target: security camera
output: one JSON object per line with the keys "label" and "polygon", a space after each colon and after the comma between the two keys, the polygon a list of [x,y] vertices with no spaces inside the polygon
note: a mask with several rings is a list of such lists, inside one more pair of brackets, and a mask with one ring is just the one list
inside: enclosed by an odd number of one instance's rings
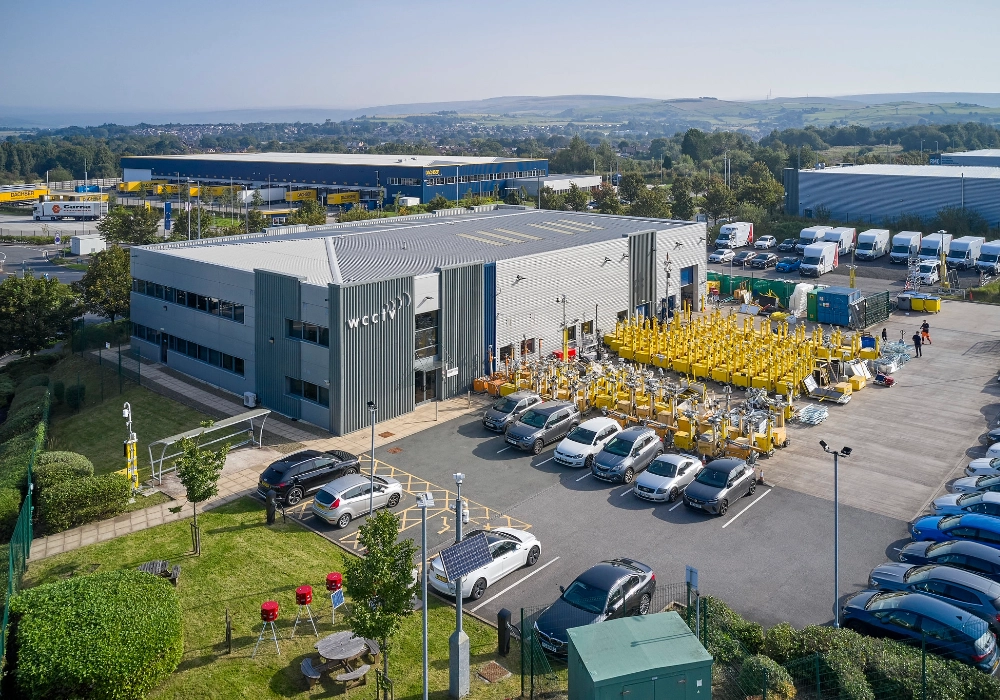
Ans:
{"label": "security camera", "polygon": [[825,450],[827,448],[827,444],[825,441],[821,440],[820,439],[819,443],[821,447]]}
{"label": "security camera", "polygon": [[841,453],[845,457],[850,455],[852,451],[852,448],[846,446],[842,448]]}

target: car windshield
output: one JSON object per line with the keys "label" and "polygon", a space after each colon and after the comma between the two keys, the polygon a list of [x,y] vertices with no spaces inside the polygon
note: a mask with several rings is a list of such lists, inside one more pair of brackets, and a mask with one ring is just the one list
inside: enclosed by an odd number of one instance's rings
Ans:
{"label": "car windshield", "polygon": [[821,262],[819,257],[804,257],[802,260],[802,264],[807,265],[817,265]]}
{"label": "car windshield", "polygon": [[578,426],[567,435],[567,439],[585,445],[593,445],[596,435],[595,431]]}
{"label": "car windshield", "polygon": [[661,460],[655,460],[648,468],[648,472],[654,475],[664,477],[674,477],[677,471],[677,467],[675,464]]}
{"label": "car windshield", "polygon": [[866,241],[858,243],[857,250],[870,250],[874,248],[874,242]]}
{"label": "car windshield", "polygon": [[784,257],[786,258],[782,258],[781,262],[787,264],[794,264],[798,260],[797,258],[789,257]]}
{"label": "car windshield", "polygon": [[919,271],[922,273],[930,273],[936,269],[936,265],[928,264],[923,264],[919,266]]}
{"label": "car windshield", "polygon": [[322,489],[316,493],[315,500],[318,504],[330,506],[337,498],[337,495],[324,489]]}
{"label": "car windshield", "polygon": [[719,249],[715,251],[715,255],[720,256],[724,256],[729,252],[725,249]]}
{"label": "car windshield", "polygon": [[612,454],[620,456],[627,456],[630,452],[633,446],[633,442],[628,440],[616,437],[604,447],[604,450]]}
{"label": "car windshield", "polygon": [[1000,468],[1000,458],[991,458],[989,466],[992,468]]}
{"label": "car windshield", "polygon": [[599,589],[577,580],[572,583],[561,596],[564,601],[580,609],[596,614],[603,613],[606,607],[607,591]]}
{"label": "car windshield", "polygon": [[985,253],[980,255],[979,261],[982,262],[995,263],[998,259],[998,255],[996,254]]}
{"label": "car windshield", "polygon": [[770,254],[760,254],[756,256],[755,255],[755,260],[762,261],[768,260],[770,258]]}
{"label": "car windshield", "polygon": [[958,524],[961,519],[962,515],[955,515],[953,516],[945,517],[940,520],[937,525],[938,529],[943,530],[947,529],[947,528]]}
{"label": "car windshield", "polygon": [[509,398],[501,398],[493,403],[492,408],[493,409],[502,413],[511,413],[516,407],[519,401]]}
{"label": "car windshield", "polygon": [[724,487],[728,482],[729,472],[726,472],[714,469],[705,469],[698,474],[695,480],[699,483],[718,488]]}
{"label": "car windshield", "polygon": [[539,428],[544,427],[547,416],[535,411],[528,411],[520,418],[520,422],[532,427]]}
{"label": "car windshield", "polygon": [[945,541],[932,544],[925,551],[925,556],[930,556],[932,552],[936,552],[940,549],[945,548],[941,553],[942,554],[947,553],[950,549],[954,541]]}
{"label": "car windshield", "polygon": [[909,583],[915,583],[924,579],[937,565],[926,565],[912,568],[905,573],[903,577],[903,581]]}
{"label": "car windshield", "polygon": [[787,238],[782,241],[782,245],[793,245],[796,243],[796,239],[788,238]]}
{"label": "car windshield", "polygon": [[989,475],[985,476],[981,476],[976,480],[975,485],[978,488],[986,488],[1000,484],[1000,475]]}
{"label": "car windshield", "polygon": [[982,494],[976,493],[968,493],[960,496],[956,501],[956,505],[960,506],[964,506],[969,505],[976,503],[982,499]]}
{"label": "car windshield", "polygon": [[868,610],[879,610],[885,608],[894,608],[898,606],[899,601],[897,599],[910,594],[904,591],[895,591],[893,592],[885,592],[876,594],[870,598],[865,607]]}

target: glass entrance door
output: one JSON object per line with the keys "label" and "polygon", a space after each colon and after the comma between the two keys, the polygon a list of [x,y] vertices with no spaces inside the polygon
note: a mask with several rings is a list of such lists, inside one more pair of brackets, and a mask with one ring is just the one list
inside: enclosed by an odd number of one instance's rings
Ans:
{"label": "glass entrance door", "polygon": [[436,399],[436,386],[438,375],[438,369],[431,370],[415,370],[415,404],[417,405]]}

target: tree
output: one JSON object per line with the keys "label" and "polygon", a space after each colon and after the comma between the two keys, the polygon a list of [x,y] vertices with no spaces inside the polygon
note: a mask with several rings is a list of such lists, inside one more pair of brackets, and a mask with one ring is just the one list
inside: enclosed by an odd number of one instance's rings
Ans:
{"label": "tree", "polygon": [[426,205],[427,211],[432,212],[441,209],[447,209],[453,206],[452,202],[442,195],[443,194],[437,193]]}
{"label": "tree", "polygon": [[0,355],[13,352],[23,355],[32,355],[66,337],[72,320],[81,314],[82,309],[72,289],[55,278],[50,279],[36,278],[29,274],[23,277],[9,276],[0,286]]}
{"label": "tree", "polygon": [[691,181],[686,177],[682,175],[676,175],[671,186],[672,203],[671,207],[674,218],[682,220],[690,220],[694,217],[695,211],[695,204],[691,194]]}
{"label": "tree", "polygon": [[643,188],[638,197],[629,207],[629,215],[648,218],[670,218],[671,214],[671,209],[664,188],[657,187],[652,189]]}
{"label": "tree", "polygon": [[664,155],[662,160],[661,167],[665,170],[671,170],[673,167],[673,162],[672,158],[668,155]]}
{"label": "tree", "polygon": [[681,148],[682,154],[688,155],[697,164],[709,156],[706,135],[702,131],[693,128],[686,131],[682,141]]}
{"label": "tree", "polygon": [[[197,522],[197,505],[217,495],[218,491],[218,481],[231,445],[226,443],[217,451],[200,448],[197,441],[186,438],[181,442],[181,454],[175,462],[179,479],[186,490],[186,498],[192,504],[194,516],[192,531],[194,553],[200,555],[200,533]],[[201,427],[206,428],[212,426],[212,421],[204,421]]]}
{"label": "tree", "polygon": [[731,191],[720,178],[713,177],[709,183],[705,197],[702,200],[702,208],[706,215],[715,223],[720,218],[731,210],[735,202]]}
{"label": "tree", "polygon": [[297,210],[292,215],[288,217],[288,222],[294,224],[304,224],[312,226],[322,225],[326,223],[327,215],[326,208],[316,200],[304,201]]}
{"label": "tree", "polygon": [[623,214],[623,207],[615,189],[608,181],[603,181],[600,187],[595,195],[595,199],[598,205],[598,211],[603,214]]}
{"label": "tree", "polygon": [[254,190],[251,199],[250,205],[254,208],[258,208],[264,204],[264,201],[259,189],[259,188]]}
{"label": "tree", "polygon": [[102,233],[108,243],[123,243],[133,245],[146,245],[159,240],[158,227],[161,216],[158,210],[152,208],[116,206],[110,210],[107,216],[98,223],[96,228]]}
{"label": "tree", "polygon": [[663,138],[653,138],[650,144],[649,150],[650,158],[655,161],[664,158],[669,147],[669,139]]}
{"label": "tree", "polygon": [[988,232],[989,225],[986,219],[977,211],[970,209],[964,209],[960,207],[951,207],[939,210],[932,222],[932,229],[937,230],[945,230],[956,238],[965,235],[982,235]]}
{"label": "tree", "polygon": [[[171,240],[180,240],[197,239],[199,232],[198,220],[201,216],[201,233],[203,237],[208,237],[212,215],[208,209],[192,204],[190,212],[182,210],[178,212],[176,218],[172,218]],[[190,237],[188,225],[190,219]]]}
{"label": "tree", "polygon": [[565,203],[574,211],[584,211],[589,203],[590,199],[589,193],[578,186],[574,183],[571,183],[569,191],[564,197]]}
{"label": "tree", "polygon": [[565,200],[563,196],[558,194],[550,187],[546,185],[542,187],[540,194],[540,199],[541,209],[556,210],[565,210]]}
{"label": "tree", "polygon": [[558,150],[549,160],[549,171],[559,173],[579,173],[592,169],[597,153],[578,135],[574,135],[567,148]]}
{"label": "tree", "polygon": [[637,201],[641,192],[646,189],[645,178],[639,173],[634,172],[624,173],[619,182],[618,189],[619,194],[622,199],[631,203]]}
{"label": "tree", "polygon": [[413,559],[416,549],[412,539],[398,541],[399,522],[393,513],[387,510],[380,510],[370,516],[359,527],[358,540],[366,554],[363,558],[350,558],[345,565],[344,580],[345,590],[353,601],[347,612],[350,625],[356,636],[377,640],[383,655],[383,671],[388,677],[388,659],[393,637],[398,631],[404,618],[412,613],[412,601],[418,587],[412,573]]}
{"label": "tree", "polygon": [[249,233],[262,232],[270,223],[267,216],[258,209],[252,208],[247,211],[247,228]]}
{"label": "tree", "polygon": [[111,247],[94,255],[84,277],[76,285],[86,311],[108,318],[113,325],[117,317],[129,316],[131,285],[129,252],[116,245]]}
{"label": "tree", "polygon": [[735,187],[737,200],[769,209],[777,205],[781,200],[784,194],[784,190],[781,184],[775,179],[767,165],[763,162],[757,161],[750,166],[746,176],[736,176],[734,183]]}

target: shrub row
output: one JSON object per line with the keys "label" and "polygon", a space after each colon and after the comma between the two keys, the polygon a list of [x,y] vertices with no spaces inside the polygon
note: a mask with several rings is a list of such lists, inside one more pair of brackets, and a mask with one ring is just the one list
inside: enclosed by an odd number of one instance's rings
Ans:
{"label": "shrub row", "polygon": [[48,387],[50,380],[48,374],[34,374],[22,379],[18,384],[16,390],[18,394],[34,387]]}
{"label": "shrub row", "polygon": [[8,664],[12,666],[19,697],[31,699],[56,698],[91,698],[101,700],[130,700],[143,698],[177,668],[183,653],[182,611],[175,590],[166,580],[131,569],[77,577],[23,591],[11,600],[10,608],[13,622]]}
{"label": "shrub row", "polygon": [[100,476],[86,476],[56,483],[40,491],[37,502],[37,516],[47,533],[59,532],[83,524],[115,516],[125,511],[131,496],[131,481],[119,474],[109,474]]}
{"label": "shrub row", "polygon": [[81,477],[92,477],[94,473],[94,465],[88,458],[81,454],[65,451],[42,452],[36,459],[33,471],[33,477],[36,490],[39,493],[53,486]]}
{"label": "shrub row", "polygon": [[21,358],[10,363],[4,367],[4,373],[11,378],[16,385],[33,375],[45,373],[55,364],[61,359],[61,355],[54,353],[48,353]]}

